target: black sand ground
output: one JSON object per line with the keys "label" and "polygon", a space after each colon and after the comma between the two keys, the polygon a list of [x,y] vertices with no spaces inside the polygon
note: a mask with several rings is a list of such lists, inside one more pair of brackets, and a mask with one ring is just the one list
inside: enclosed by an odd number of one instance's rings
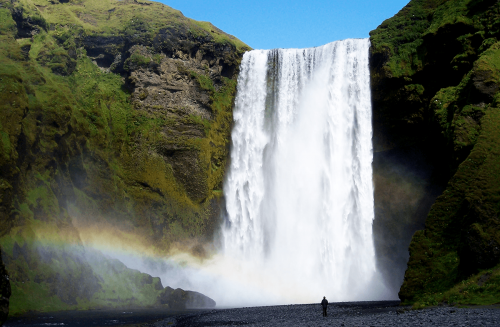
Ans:
{"label": "black sand ground", "polygon": [[118,310],[97,310],[75,311],[68,311],[44,313],[38,313],[34,312],[15,317],[10,316],[2,327],[31,327],[35,326],[46,327],[54,326],[58,327],[83,327],[118,326],[122,327],[127,326],[133,326],[155,322],[159,320],[163,320],[169,317],[175,316],[195,314],[202,311],[197,310],[171,311],[155,309],[134,309]]}
{"label": "black sand ground", "polygon": [[109,326],[132,327],[160,327],[245,326],[335,326],[341,327],[368,326],[386,327],[423,326],[500,326],[500,311],[499,306],[468,308],[444,307],[438,307],[421,310],[411,310],[407,307],[399,307],[399,302],[392,301],[366,302],[333,303],[328,306],[328,317],[323,317],[320,304],[289,305],[227,309],[171,311],[152,309],[124,310],[102,310],[31,314],[20,317],[10,317],[4,327],[54,326],[71,327],[90,327]]}
{"label": "black sand ground", "polygon": [[323,317],[320,304],[277,306],[216,310],[174,317],[152,324],[143,325],[143,327],[159,327],[176,326],[180,327],[223,326],[341,326],[345,327],[356,326],[395,326],[399,327],[406,326],[500,326],[500,310],[496,308],[471,308],[439,307],[421,310],[412,310],[400,307],[398,302],[359,302],[355,303],[340,303],[328,305],[328,317]]}

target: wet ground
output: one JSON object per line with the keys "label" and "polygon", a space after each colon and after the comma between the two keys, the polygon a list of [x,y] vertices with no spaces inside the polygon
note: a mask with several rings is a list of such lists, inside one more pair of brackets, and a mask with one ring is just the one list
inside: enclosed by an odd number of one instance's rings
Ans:
{"label": "wet ground", "polygon": [[96,327],[100,326],[143,327],[176,327],[227,326],[337,326],[341,327],[370,326],[382,327],[391,326],[399,327],[408,326],[500,326],[500,309],[497,307],[458,308],[454,307],[438,307],[421,310],[411,310],[407,307],[401,307],[397,301],[383,301],[379,302],[365,302],[333,303],[328,306],[328,317],[323,317],[320,304],[291,305],[226,309],[173,311],[163,311],[155,309],[129,310],[108,310],[80,311],[40,314],[34,314],[30,316],[9,318],[4,326],[11,327],[26,326],[61,326]]}
{"label": "wet ground", "polygon": [[344,327],[353,326],[375,326],[380,327],[395,326],[399,327],[408,326],[500,326],[500,310],[496,308],[471,308],[439,307],[421,310],[411,310],[407,307],[400,307],[398,302],[358,302],[354,303],[340,303],[328,305],[328,317],[323,317],[320,304],[278,306],[217,310],[174,317],[152,324],[143,325],[142,327],[190,326],[195,327],[208,326],[212,327],[219,326],[338,326]]}
{"label": "wet ground", "polygon": [[172,311],[153,309],[129,309],[127,310],[100,310],[78,311],[69,311],[46,313],[32,313],[17,317],[9,317],[2,327],[45,327],[49,326],[76,327],[124,326],[145,324],[167,319],[173,316],[196,314],[200,312],[199,310]]}

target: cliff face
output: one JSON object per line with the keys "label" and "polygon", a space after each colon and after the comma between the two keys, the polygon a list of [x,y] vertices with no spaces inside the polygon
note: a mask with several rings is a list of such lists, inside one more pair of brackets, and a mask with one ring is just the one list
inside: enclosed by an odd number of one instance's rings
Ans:
{"label": "cliff face", "polygon": [[[498,219],[500,192],[498,176],[500,162],[498,125],[500,72],[500,8],[498,1],[458,0],[439,1],[413,0],[394,17],[385,21],[371,33],[371,63],[374,125],[376,218],[374,226],[375,231],[384,238],[406,241],[415,230],[410,246],[410,255],[404,281],[399,294],[404,303],[433,304],[443,301],[466,303],[490,303],[489,293],[498,292],[497,276],[494,267],[500,263],[500,232]],[[390,246],[380,240],[377,245],[381,263],[390,262],[397,253],[391,253]],[[477,288],[472,291],[453,286],[467,279],[467,284]],[[398,204],[398,199],[408,197],[409,201]],[[483,275],[488,276],[480,283],[476,283]],[[481,272],[485,269],[494,269],[488,272]]]}
{"label": "cliff face", "polygon": [[[174,9],[149,1],[97,1],[0,0],[0,167],[0,229],[5,233],[0,239],[7,268],[12,277],[13,296],[17,312],[35,308],[25,294],[38,294],[37,299],[51,298],[51,310],[71,307],[85,302],[92,306],[95,302],[103,278],[86,258],[82,245],[88,235],[112,236],[156,254],[166,254],[174,245],[201,255],[204,251],[200,244],[210,239],[218,222],[222,184],[228,153],[233,101],[239,64],[243,52],[248,48],[242,42],[207,23],[190,20]],[[68,297],[61,282],[85,285],[94,293]],[[43,274],[33,270],[43,266]],[[102,297],[113,296],[110,289]],[[65,244],[77,247],[70,250]],[[54,262],[62,264],[55,269]]]}

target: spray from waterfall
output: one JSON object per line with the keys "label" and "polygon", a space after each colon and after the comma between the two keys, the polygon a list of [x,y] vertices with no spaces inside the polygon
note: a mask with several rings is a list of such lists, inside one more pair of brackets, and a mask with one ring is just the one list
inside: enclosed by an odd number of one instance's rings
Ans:
{"label": "spray from waterfall", "polygon": [[241,66],[234,115],[235,125],[232,134],[231,164],[224,188],[227,210],[226,222],[223,228],[224,255],[264,275],[280,277],[275,291],[278,298],[282,289],[291,288],[284,296],[298,297],[305,301],[315,301],[325,294],[333,300],[364,300],[378,296],[372,292],[376,276],[376,266],[372,232],[372,222],[374,217],[372,175],[372,147],[371,106],[368,59],[369,39],[351,39],[331,43],[321,47],[306,49],[255,50],[245,54]]}
{"label": "spray from waterfall", "polygon": [[397,294],[391,294],[384,286],[376,268],[372,231],[374,208],[372,178],[371,107],[368,60],[369,39],[336,41],[321,47],[305,49],[256,50],[245,53],[241,65],[235,104],[230,165],[224,187],[227,212],[224,216],[220,236],[222,243],[220,251],[209,259],[201,260],[180,252],[166,260],[130,255],[103,250],[106,254],[121,259],[127,266],[161,277],[163,285],[197,291],[212,297],[219,306],[246,306],[319,302],[324,295],[331,301],[382,300],[397,299]]}

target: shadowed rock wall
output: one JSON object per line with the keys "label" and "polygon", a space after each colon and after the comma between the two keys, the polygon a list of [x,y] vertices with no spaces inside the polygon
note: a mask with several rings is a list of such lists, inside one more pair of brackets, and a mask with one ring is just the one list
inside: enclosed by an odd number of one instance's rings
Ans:
{"label": "shadowed rock wall", "polygon": [[6,321],[9,311],[9,299],[11,295],[11,288],[9,280],[9,277],[4,265],[0,255],[0,326]]}

